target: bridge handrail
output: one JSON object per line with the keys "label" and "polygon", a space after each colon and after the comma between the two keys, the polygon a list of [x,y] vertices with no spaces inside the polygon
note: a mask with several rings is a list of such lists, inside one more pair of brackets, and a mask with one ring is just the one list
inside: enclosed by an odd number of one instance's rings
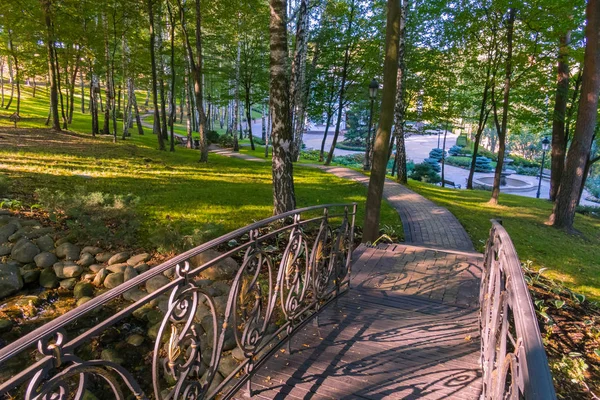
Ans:
{"label": "bridge handrail", "polygon": [[[261,220],[198,246],[175,257],[102,294],[33,331],[0,350],[0,366],[34,346],[42,353],[41,358],[10,379],[0,383],[0,395],[16,390],[29,380],[25,393],[25,399],[41,398],[48,393],[64,390],[78,380],[73,391],[76,399],[83,398],[89,375],[97,375],[107,383],[116,398],[126,398],[121,389],[125,387],[139,399],[148,398],[148,389],[144,390],[131,373],[115,363],[103,360],[82,360],[75,353],[75,349],[146,305],[168,295],[168,308],[162,320],[154,345],[152,365],[152,389],[155,398],[176,398],[192,394],[197,398],[211,398],[219,394],[225,398],[232,395],[246,382],[250,391],[250,379],[256,369],[282,344],[321,310],[323,306],[348,289],[357,203],[319,205],[295,210]],[[174,270],[173,280],[125,307],[98,324],[68,339],[65,330],[67,326],[154,278]],[[232,259],[232,255],[241,259],[227,295],[227,304],[219,310],[211,293],[197,284],[196,279],[204,272]],[[219,368],[226,334],[235,339],[235,345],[243,355],[243,362],[219,383],[213,382]],[[194,322],[198,308],[204,301],[212,317],[212,331],[203,331],[212,343],[208,349],[200,350],[199,324]],[[199,265],[194,265],[194,257],[225,244],[231,248]],[[172,384],[165,392],[163,374],[170,374]],[[265,245],[274,241],[283,243],[285,250]],[[285,321],[277,327],[271,319],[278,314]],[[340,221],[337,228],[330,226],[331,220]],[[312,236],[304,234],[312,227],[316,233]],[[167,357],[160,357],[167,350]]]}
{"label": "bridge handrail", "polygon": [[510,237],[499,221],[492,220],[492,226],[486,246],[484,266],[480,294],[481,361],[483,373],[483,399],[523,398],[528,399],[557,399],[533,304],[521,267],[520,261]]}

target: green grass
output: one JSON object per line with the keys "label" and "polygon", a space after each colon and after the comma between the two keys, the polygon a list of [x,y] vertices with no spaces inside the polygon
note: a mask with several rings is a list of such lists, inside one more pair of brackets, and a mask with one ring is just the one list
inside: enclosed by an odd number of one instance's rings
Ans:
{"label": "green grass", "polygon": [[[92,118],[87,114],[81,114],[79,101],[76,97],[74,119],[69,134],[56,134],[44,129],[28,129],[42,127],[48,113],[48,98],[42,88],[34,100],[29,88],[23,87],[20,129],[14,130],[8,116],[14,112],[15,101],[10,110],[0,109],[0,173],[8,177],[12,194],[31,202],[35,201],[33,194],[36,189],[45,188],[68,192],[81,185],[88,191],[97,191],[114,194],[133,194],[141,198],[138,207],[145,233],[141,240],[147,239],[153,229],[159,226],[169,224],[185,235],[197,229],[207,231],[206,238],[218,236],[272,214],[272,178],[270,163],[261,164],[210,154],[208,164],[198,164],[199,152],[178,147],[175,152],[159,152],[156,137],[146,128],[144,137],[137,135],[137,129],[131,130],[132,137],[112,143],[112,137],[102,135],[94,139],[89,134]],[[366,188],[360,184],[341,179],[316,169],[295,165],[294,176],[298,207],[320,204],[346,202],[359,202],[357,224],[363,225]],[[382,224],[401,225],[399,215],[386,203],[382,209]]]}
{"label": "green grass", "polygon": [[490,227],[490,218],[501,218],[504,226],[511,237],[521,261],[531,260],[536,268],[549,268],[545,275],[551,278],[560,281],[573,290],[596,300],[600,300],[600,219],[576,214],[575,227],[582,235],[571,235],[545,224],[552,210],[552,203],[542,200],[501,193],[499,206],[489,205],[490,192],[474,190],[470,191],[449,189],[410,180],[409,187],[438,204],[447,208],[456,216],[465,228],[479,251],[483,251]]}

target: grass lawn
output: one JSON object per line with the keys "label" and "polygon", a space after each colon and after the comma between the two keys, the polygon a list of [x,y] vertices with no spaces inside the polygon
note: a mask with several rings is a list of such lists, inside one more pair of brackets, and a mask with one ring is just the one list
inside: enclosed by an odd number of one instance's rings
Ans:
{"label": "grass lawn", "polygon": [[[137,207],[143,228],[142,245],[154,229],[168,224],[182,234],[192,234],[197,228],[205,240],[212,238],[271,215],[272,211],[272,184],[271,169],[269,163],[259,164],[210,154],[208,164],[198,164],[198,152],[178,147],[174,153],[157,151],[157,139],[147,128],[144,136],[137,135],[137,129],[131,130],[133,137],[113,144],[110,136],[100,136],[94,139],[88,134],[91,124],[91,116],[80,113],[79,101],[76,96],[74,120],[69,133],[58,134],[42,128],[48,112],[48,97],[40,87],[35,99],[31,97],[31,88],[23,87],[20,128],[15,131],[7,117],[15,111],[16,101],[9,110],[0,109],[0,173],[10,178],[10,192],[32,204],[34,190],[43,188],[73,192],[79,186],[89,192],[96,191],[113,194],[133,194],[141,199]],[[293,168],[298,207],[327,203],[356,202],[360,205],[356,222],[362,226],[366,188],[360,184],[347,181],[318,170],[297,165]],[[382,209],[382,223],[394,226],[401,225],[399,215],[386,203]]]}
{"label": "grass lawn", "polygon": [[600,300],[600,218],[576,214],[575,227],[582,235],[570,235],[545,224],[552,209],[552,205],[549,201],[501,193],[499,206],[489,205],[490,192],[474,190],[470,191],[449,189],[410,180],[409,187],[438,204],[447,208],[458,218],[472,239],[477,250],[483,251],[490,227],[490,218],[502,218],[504,226],[510,235],[522,261],[531,260],[535,268],[549,268],[544,274],[553,279],[564,282],[566,286],[595,300]]}

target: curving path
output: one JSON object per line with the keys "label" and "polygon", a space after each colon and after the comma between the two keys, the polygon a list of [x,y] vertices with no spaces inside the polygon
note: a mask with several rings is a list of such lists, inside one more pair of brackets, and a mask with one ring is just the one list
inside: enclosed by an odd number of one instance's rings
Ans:
{"label": "curving path", "polygon": [[[386,179],[383,195],[390,205],[398,211],[403,223],[405,242],[409,244],[450,250],[469,251],[474,251],[473,245],[467,233],[455,216],[446,209],[437,205],[424,197],[397,183]],[[369,177],[361,173],[348,168],[310,164],[311,167],[317,168],[340,177],[362,183],[368,187]]]}

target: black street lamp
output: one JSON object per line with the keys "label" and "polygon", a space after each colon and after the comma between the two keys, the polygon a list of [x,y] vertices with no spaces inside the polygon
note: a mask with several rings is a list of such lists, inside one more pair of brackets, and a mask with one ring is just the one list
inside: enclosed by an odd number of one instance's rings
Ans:
{"label": "black street lamp", "polygon": [[366,144],[364,167],[365,171],[370,169],[370,163],[371,141],[371,132],[373,112],[374,101],[377,95],[377,91],[379,87],[379,84],[374,78],[369,85],[369,96],[371,101],[370,106],[370,110],[368,130]]}
{"label": "black street lamp", "polygon": [[543,173],[543,171],[545,160],[546,151],[549,149],[550,141],[547,137],[544,137],[544,138],[541,143],[543,152],[542,161],[540,169],[539,179],[537,192],[536,197],[536,198],[540,198],[541,184]]}

